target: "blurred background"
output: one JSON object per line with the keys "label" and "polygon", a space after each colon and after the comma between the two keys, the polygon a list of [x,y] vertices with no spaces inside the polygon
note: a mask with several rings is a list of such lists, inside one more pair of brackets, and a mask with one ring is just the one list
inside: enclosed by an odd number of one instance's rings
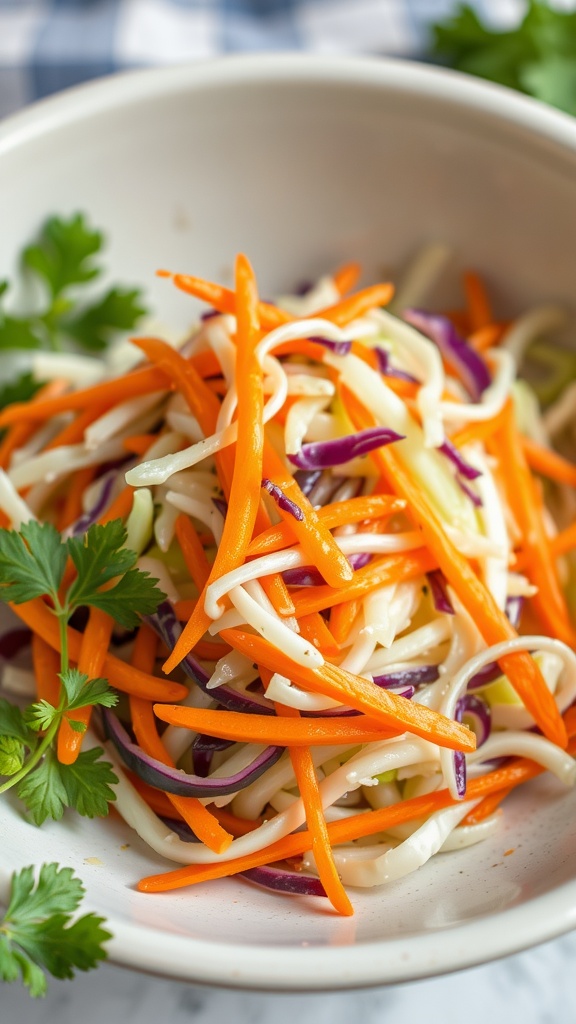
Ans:
{"label": "blurred background", "polygon": [[576,114],[576,0],[474,0],[469,5],[447,0],[0,0],[0,117],[16,111],[32,101],[84,81],[126,69],[192,61],[226,53],[299,50],[315,52],[387,55],[436,61],[502,82]]}

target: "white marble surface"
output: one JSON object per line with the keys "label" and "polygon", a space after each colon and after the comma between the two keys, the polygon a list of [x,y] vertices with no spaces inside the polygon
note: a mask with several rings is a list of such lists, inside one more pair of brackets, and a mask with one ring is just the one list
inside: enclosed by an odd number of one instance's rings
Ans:
{"label": "white marble surface", "polygon": [[107,965],[72,982],[51,982],[47,999],[33,1001],[15,984],[0,987],[0,1024],[142,1024],[186,1024],[215,1024],[232,1021],[236,1024],[291,1024],[296,1016],[299,1024],[347,1024],[358,1018],[365,1024],[410,1024],[425,1018],[425,1024],[549,1024],[573,1024],[576,1019],[576,987],[573,982],[576,959],[576,932],[503,960],[452,975],[414,983],[369,990],[311,995],[250,993],[193,986],[147,976]]}

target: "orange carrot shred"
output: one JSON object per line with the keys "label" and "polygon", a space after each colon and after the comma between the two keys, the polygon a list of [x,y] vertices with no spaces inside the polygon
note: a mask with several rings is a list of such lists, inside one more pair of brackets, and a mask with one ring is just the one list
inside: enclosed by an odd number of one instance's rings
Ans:
{"label": "orange carrot shred", "polygon": [[[200,841],[216,853],[223,853],[232,841],[233,836],[224,829],[208,809],[195,797],[185,797],[167,793],[170,802],[186,822]],[[137,742],[149,756],[172,768],[176,767],[174,762],[170,757],[157,731],[151,702],[132,696],[130,700],[131,718]],[[132,657],[133,666],[150,673],[154,667],[158,643],[157,638],[151,629],[143,625],[137,635]]]}
{"label": "orange carrot shred", "polygon": [[[237,350],[236,375],[242,386],[238,391],[238,434],[233,475],[223,533],[209,577],[210,583],[242,563],[254,529],[261,493],[264,436],[262,370],[255,351],[259,336],[258,301],[255,277],[249,262],[241,253],[236,261],[236,286]],[[165,672],[171,671],[189,652],[204,633],[210,621],[204,610],[202,597],[163,668]]]}
{"label": "orange carrot shred", "polygon": [[[422,532],[427,545],[448,580],[477,625],[486,643],[490,645],[515,638],[517,634],[506,616],[465,558],[448,537],[436,513],[422,491],[412,479],[390,447],[383,447],[373,453],[377,466],[394,491],[408,502],[408,513]],[[534,659],[527,652],[517,652],[500,659],[499,663],[528,710],[547,737],[563,748],[566,744],[566,732],[554,699]],[[347,392],[349,413],[358,427],[374,426],[374,418],[351,392]]]}

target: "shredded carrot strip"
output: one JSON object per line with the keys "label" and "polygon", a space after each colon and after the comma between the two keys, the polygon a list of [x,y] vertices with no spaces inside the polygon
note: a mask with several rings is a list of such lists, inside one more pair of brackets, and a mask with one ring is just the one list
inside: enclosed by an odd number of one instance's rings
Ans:
{"label": "shredded carrot strip", "polygon": [[469,424],[453,434],[450,439],[455,446],[462,447],[470,443],[477,442],[486,442],[490,440],[501,427],[505,416],[504,409],[501,409],[495,416],[484,421]]}
{"label": "shredded carrot strip", "polygon": [[[188,865],[162,874],[149,876],[140,880],[136,888],[143,892],[160,892],[173,890],[190,885],[236,874],[254,867],[277,862],[305,853],[311,846],[311,835],[309,831],[301,831],[278,840],[263,850],[227,861],[222,861],[207,865]],[[345,819],[328,823],[327,830],[332,845],[349,842],[386,831],[400,824],[427,816],[459,802],[450,796],[448,788],[429,794],[401,801],[391,806],[358,814]],[[467,788],[466,799],[473,800],[523,783],[542,773],[544,769],[539,765],[526,759],[519,758],[486,775],[469,781]],[[574,750],[575,746],[572,741],[569,749]]]}
{"label": "shredded carrot strip", "polygon": [[330,614],[330,631],[339,650],[341,644],[344,644],[348,637],[352,627],[361,609],[361,602],[357,599],[344,601],[339,604],[332,606]]}
{"label": "shredded carrot strip", "polygon": [[539,590],[533,599],[534,607],[549,633],[573,647],[576,646],[576,633],[571,625],[566,603],[558,577],[556,563],[551,557],[543,519],[535,491],[534,482],[525,458],[519,433],[516,428],[512,403],[508,402],[503,423],[494,440],[494,450],[500,462],[508,502],[524,536],[522,546],[529,558],[528,575]]}
{"label": "shredded carrot strip", "polygon": [[[280,573],[273,573],[260,579],[260,584],[275,610],[281,617],[294,615],[295,608],[287,587]],[[264,502],[260,500],[256,516],[254,530],[256,534],[261,535],[271,526],[270,516]]]}
{"label": "shredded carrot strip", "polygon": [[218,808],[214,807],[212,811],[215,817],[226,830],[236,837],[244,835],[256,830],[263,822],[263,818],[258,818],[253,820],[240,817],[235,815],[226,808]]}
{"label": "shredded carrot strip", "polygon": [[306,554],[331,586],[336,587],[345,586],[353,577],[353,570],[347,558],[343,555],[329,530],[300,488],[297,482],[285,468],[280,458],[270,444],[266,444],[264,450],[264,474],[283,491],[287,498],[295,503],[302,512],[302,520],[281,508],[277,509],[284,520],[289,523],[296,539],[302,546]]}
{"label": "shredded carrot strip", "polygon": [[47,701],[57,707],[59,702],[61,685],[59,677],[60,669],[60,655],[39,635],[33,632],[32,639],[32,658],[38,698]]}
{"label": "shredded carrot strip", "polygon": [[512,792],[515,787],[510,785],[496,793],[491,794],[485,797],[473,808],[468,813],[461,823],[464,826],[477,824],[485,819],[495,813],[502,801]]}
{"label": "shredded carrot strip", "polygon": [[170,390],[170,380],[154,367],[145,367],[120,377],[111,379],[84,389],[67,392],[61,396],[43,399],[36,402],[16,403],[3,410],[0,414],[0,428],[25,420],[45,420],[69,411],[82,411],[90,405],[102,406],[101,412],[134,397],[163,389]]}
{"label": "shredded carrot strip", "polygon": [[326,319],[342,327],[346,326],[354,320],[360,318],[372,309],[388,305],[394,295],[394,287],[389,281],[368,287],[352,295],[329,307],[323,308],[314,315],[320,318]]}
{"label": "shredded carrot strip", "polygon": [[279,718],[269,715],[202,709],[170,704],[156,704],[153,709],[157,717],[168,724],[190,729],[200,733],[236,742],[271,744],[291,747],[295,746],[328,745],[332,743],[344,743],[357,744],[389,738],[398,734],[398,730],[392,730],[362,716],[345,718],[335,717],[314,718],[310,717]]}
{"label": "shredded carrot strip", "polygon": [[293,598],[297,617],[317,611],[322,611],[348,601],[363,597],[379,587],[413,579],[437,568],[438,562],[434,555],[423,547],[418,549],[401,553],[381,556],[354,572],[353,580],[346,586],[338,589],[325,585],[302,588]]}
{"label": "shredded carrot strip", "polygon": [[189,573],[198,590],[202,591],[208,579],[210,572],[210,565],[204,549],[199,539],[197,530],[188,516],[180,513],[175,523],[175,533],[178,541]]}
{"label": "shredded carrot strip", "polygon": [[562,531],[555,537],[550,540],[550,548],[553,554],[557,557],[566,553],[576,547],[576,522],[569,527]]}
{"label": "shredded carrot strip", "polygon": [[314,612],[308,615],[300,617],[298,622],[301,635],[312,643],[322,654],[326,658],[337,658],[340,652],[339,646],[327,625],[323,617],[318,612]]}
{"label": "shredded carrot strip", "polygon": [[[334,860],[315,769],[309,748],[297,748],[291,747],[289,753],[296,781],[304,807],[307,825],[312,841],[311,845],[319,875],[327,896],[335,910],[344,916],[351,916],[354,912],[352,905],[339,877]],[[299,710],[276,703],[276,712],[285,720],[293,723],[300,720]]]}
{"label": "shredded carrot strip", "polygon": [[[388,304],[393,296],[394,289],[391,283],[374,285],[317,312],[315,316],[324,318],[344,327],[353,320],[363,315],[371,309]],[[234,292],[221,286],[190,275],[175,274],[172,279],[177,288],[209,303],[221,312],[234,314],[236,310],[236,297]],[[258,310],[262,330],[269,331],[294,319],[291,315],[275,306],[260,302]]]}
{"label": "shredded carrot strip", "polygon": [[[515,638],[517,634],[506,616],[465,558],[447,536],[442,524],[427,498],[402,465],[390,446],[377,449],[372,455],[381,473],[388,481],[393,490],[408,502],[408,513],[421,530],[432,555],[477,625],[486,643],[491,645]],[[517,652],[500,659],[499,664],[528,710],[547,737],[563,748],[566,744],[565,729],[554,699],[534,659],[527,652]],[[347,391],[347,409],[357,427],[374,426],[374,419],[351,392]]]}
{"label": "shredded carrot strip", "polygon": [[485,285],[479,274],[471,270],[464,273],[463,282],[467,304],[471,330],[474,332],[491,325],[493,319],[492,312]]}
{"label": "shredded carrot strip", "polygon": [[107,406],[102,404],[92,404],[78,413],[78,415],[69,423],[45,446],[44,450],[52,450],[62,446],[75,444],[81,442],[84,436],[85,430],[105,412],[107,411]]}
{"label": "shredded carrot strip", "polygon": [[[91,607],[88,622],[82,636],[78,661],[78,670],[87,675],[89,680],[101,676],[115,621],[99,608]],[[91,716],[91,706],[75,710],[64,716],[58,731],[57,746],[57,755],[59,762],[68,765],[75,763],[80,752],[84,733],[73,730],[70,724],[70,719],[82,723],[87,729]]]}
{"label": "shredded carrot strip", "polygon": [[278,615],[285,617],[293,615],[295,611],[295,607],[287,587],[280,573],[275,573],[268,576],[261,577],[259,582],[262,588]]}
{"label": "shredded carrot strip", "polygon": [[[220,312],[234,315],[236,311],[236,292],[219,285],[191,275],[175,274],[173,278],[173,282],[177,288],[211,305]],[[259,302],[257,311],[260,324],[263,330],[269,331],[294,319],[292,315],[268,303]]]}
{"label": "shredded carrot strip", "polygon": [[199,658],[209,661],[216,661],[229,654],[231,649],[227,644],[206,639],[202,639],[197,642],[194,649],[195,655]]}
{"label": "shredded carrot strip", "polygon": [[133,338],[133,343],[145,353],[147,357],[163,375],[169,378],[177,390],[181,392],[203,431],[206,435],[212,433],[220,408],[220,404],[217,398],[208,387],[192,362],[186,359],[176,350],[162,339],[147,337]]}
{"label": "shredded carrot strip", "polygon": [[[102,674],[115,688],[152,701],[181,701],[188,693],[187,686],[141,672],[107,652],[102,668]],[[41,636],[53,649],[60,651],[60,642],[58,624],[53,614],[40,598],[19,604],[9,603],[12,610],[30,628]],[[80,633],[69,626],[67,631],[70,661],[77,663],[80,655],[82,637]]]}
{"label": "shredded carrot strip", "polygon": [[[209,577],[210,582],[242,564],[252,535],[260,501],[264,443],[262,369],[255,351],[259,337],[258,302],[256,283],[252,268],[245,256],[239,255],[236,265],[236,289],[237,345],[236,378],[242,384],[238,389],[238,407],[237,411],[238,433],[233,475],[223,533]],[[164,666],[164,672],[170,672],[185,657],[204,633],[210,621],[204,609],[204,603],[201,599]]]}
{"label": "shredded carrot strip", "polygon": [[522,436],[520,442],[528,465],[532,470],[557,482],[576,488],[576,465],[555,452],[548,449],[527,437]]}
{"label": "shredded carrot strip", "polygon": [[466,336],[470,335],[471,327],[467,310],[450,309],[445,311],[444,315],[450,320],[456,329],[461,335]]}
{"label": "shredded carrot strip", "polygon": [[98,520],[99,524],[103,525],[116,519],[126,519],[130,513],[133,503],[134,489],[127,484],[113,501],[106,511],[102,514]]}
{"label": "shredded carrot strip", "polygon": [[356,285],[361,273],[361,267],[359,263],[352,261],[337,268],[333,275],[333,281],[340,295],[344,295],[351,290]]}
{"label": "shredded carrot strip", "polygon": [[98,466],[86,466],[74,473],[68,481],[63,504],[58,519],[58,529],[62,531],[76,521],[82,515],[82,500],[84,492],[95,477]]}
{"label": "shredded carrot strip", "polygon": [[221,634],[223,638],[252,661],[264,666],[273,672],[278,672],[307,689],[330,697],[345,705],[357,709],[390,730],[407,729],[416,734],[446,747],[468,751],[475,749],[475,736],[468,728],[433,711],[379,687],[361,676],[357,676],[327,662],[315,669],[303,668],[260,636],[237,629],[224,629]]}
{"label": "shredded carrot strip", "polygon": [[[184,820],[181,814],[169,799],[167,794],[150,786],[131,771],[124,769],[132,785],[155,813],[162,817],[178,820]],[[247,834],[256,829],[262,824],[263,818],[258,818],[253,820],[242,818],[233,814],[228,809],[215,807],[210,810],[214,817],[226,831],[235,837]]]}
{"label": "shredded carrot strip", "polygon": [[[233,836],[225,831],[208,809],[196,797],[185,797],[167,793],[168,799],[192,830],[199,840],[216,853],[223,853],[231,843]],[[176,768],[175,763],[170,757],[157,731],[152,706],[149,701],[130,696],[130,707],[132,722],[137,742],[147,754],[171,768]],[[133,666],[149,673],[153,671],[158,644],[155,634],[147,626],[141,626],[135,642],[132,658]]]}
{"label": "shredded carrot strip", "polygon": [[124,439],[122,443],[124,448],[129,452],[140,456],[144,455],[155,441],[157,437],[157,435],[149,433],[133,435]]}
{"label": "shredded carrot strip", "polygon": [[[404,510],[407,504],[395,496],[387,494],[376,494],[369,496],[360,496],[343,501],[335,502],[316,510],[319,519],[328,530],[346,524],[352,524],[377,518],[388,517]],[[247,551],[248,556],[270,553],[277,551],[294,543],[296,538],[292,528],[292,516],[283,522],[265,530],[252,540]]]}
{"label": "shredded carrot strip", "polygon": [[[0,467],[6,469],[9,465],[13,452],[26,444],[38,428],[33,419],[23,419],[14,423],[0,442]],[[41,387],[28,404],[37,404],[43,401],[59,396],[67,386],[67,382],[63,380],[54,380]],[[7,408],[13,408],[12,404]]]}
{"label": "shredded carrot strip", "polygon": [[504,334],[506,328],[505,325],[498,323],[490,323],[474,331],[467,339],[470,346],[480,354],[499,344]]}

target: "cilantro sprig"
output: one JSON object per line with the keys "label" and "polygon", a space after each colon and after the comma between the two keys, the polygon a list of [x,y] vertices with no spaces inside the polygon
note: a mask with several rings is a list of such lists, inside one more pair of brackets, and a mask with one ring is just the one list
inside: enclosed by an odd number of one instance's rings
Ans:
{"label": "cilantro sprig", "polygon": [[[23,710],[0,699],[0,774],[8,777],[0,786],[0,793],[13,788],[29,810],[33,821],[39,826],[47,818],[60,819],[68,806],[88,817],[107,815],[109,802],[116,798],[112,786],[117,780],[109,763],[99,759],[104,750],[98,747],[82,752],[71,766],[60,763],[53,748],[62,720],[66,716],[71,727],[79,732],[85,731],[85,724],[73,714],[81,708],[97,706],[113,707],[118,699],[105,678],[90,679],[69,664],[67,625],[78,608],[95,607],[108,614],[128,630],[138,625],[141,616],[152,614],[165,596],[148,573],[135,568],[136,553],[125,548],[126,530],[119,519],[105,525],[93,524],[84,535],[64,540],[52,524],[33,521],[22,525],[20,531],[0,529],[0,600],[17,604],[46,596],[59,626],[61,661],[61,694],[57,707],[46,700],[36,701]],[[63,585],[68,558],[73,564],[77,573],[68,585]]]}
{"label": "cilantro sprig", "polygon": [[576,12],[556,10],[543,0],[528,0],[525,16],[517,28],[506,31],[492,30],[485,25],[471,6],[465,3],[444,22],[433,26],[432,55],[457,69],[507,86],[533,96],[571,114],[576,114]]}
{"label": "cilantro sprig", "polygon": [[108,957],[103,944],[113,936],[103,926],[105,920],[92,912],[73,919],[86,891],[72,869],[51,862],[41,867],[36,881],[33,866],[26,867],[12,876],[9,900],[5,915],[0,921],[0,978],[9,983],[20,978],[33,997],[44,996],[47,990],[46,972],[59,979],[72,979],[76,970],[89,971]]}
{"label": "cilantro sprig", "polygon": [[[29,283],[36,294],[33,312],[7,311],[5,299],[12,287],[7,280],[0,280],[0,352],[17,349],[32,350],[45,349],[56,351],[79,349],[94,353],[103,351],[119,331],[131,331],[146,312],[139,289],[116,285],[94,296],[92,286],[102,273],[102,266],[97,259],[104,246],[104,235],[90,225],[82,212],[66,218],[52,216],[45,222],[33,242],[24,248],[21,258],[22,281],[18,283],[18,291],[30,292]],[[38,386],[27,373],[0,390],[0,408],[14,400],[25,400],[33,395]]]}

